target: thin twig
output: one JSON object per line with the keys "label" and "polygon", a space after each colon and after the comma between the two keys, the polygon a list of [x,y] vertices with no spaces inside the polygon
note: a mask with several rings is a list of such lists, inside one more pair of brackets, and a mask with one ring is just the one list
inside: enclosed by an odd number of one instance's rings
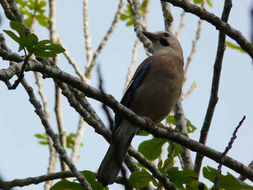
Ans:
{"label": "thin twig", "polygon": [[27,65],[28,61],[31,56],[31,54],[28,54],[27,56],[26,51],[24,48],[25,56],[24,65],[23,63],[21,71],[18,75],[18,78],[16,79],[12,85],[8,85],[8,89],[11,90],[15,90],[24,77],[24,73],[26,65]]}
{"label": "thin twig", "polygon": [[65,57],[68,61],[69,63],[74,69],[76,73],[82,80],[87,82],[87,78],[85,78],[84,74],[83,74],[75,61],[68,51],[66,47],[64,45],[60,38],[58,36],[58,41],[57,39],[58,43],[66,50],[63,53]]}
{"label": "thin twig", "polygon": [[237,132],[246,118],[244,115],[242,119],[239,123],[235,129],[231,138],[228,144],[228,145],[225,150],[222,154],[222,157],[220,162],[218,166],[218,170],[216,174],[216,176],[214,180],[214,190],[218,190],[219,189],[218,180],[221,173],[221,169],[224,162],[224,158],[227,154],[230,149],[231,149],[234,142],[237,137],[237,135],[236,137]]}
{"label": "thin twig", "polygon": [[133,0],[134,14],[134,29],[138,38],[143,44],[146,49],[147,47],[148,52],[152,53],[153,51],[153,46],[150,40],[145,37],[146,36],[142,34],[144,26],[143,28],[141,17],[142,19],[140,4],[139,0]]}
{"label": "thin twig", "polygon": [[169,31],[169,32],[173,33],[173,17],[171,13],[171,11],[170,4],[168,2],[162,1],[161,2],[161,3],[163,14],[164,19],[165,31]]}
{"label": "thin twig", "polygon": [[[57,124],[61,146],[65,149],[66,149],[66,130],[64,124],[62,109],[61,91],[56,85],[55,88],[55,102],[54,109],[56,117]],[[49,23],[50,39],[51,39],[53,43],[57,43],[58,39],[57,29],[56,24],[56,0],[50,0],[49,3],[49,16],[50,20]],[[66,171],[67,169],[67,167],[65,163],[61,160],[60,165],[61,163],[61,169],[62,171]],[[59,59],[58,55],[57,57],[53,58],[53,61],[55,65],[58,65]]]}
{"label": "thin twig", "polygon": [[[138,39],[136,39],[134,45],[133,51],[132,52],[131,63],[128,69],[128,71],[125,84],[125,90],[127,86],[132,77],[133,73],[133,70],[136,63],[136,59],[138,51],[140,44],[140,40]],[[150,4],[150,0],[147,0],[146,5],[144,12],[143,19],[143,25],[145,26],[147,22],[148,9]],[[132,7],[132,12],[133,10],[133,6],[131,2],[132,1],[128,1],[131,7]],[[145,29],[147,29],[146,27]]]}
{"label": "thin twig", "polygon": [[[187,78],[187,76],[190,64],[194,55],[196,52],[196,47],[198,40],[199,40],[202,27],[203,20],[201,19],[199,19],[198,23],[198,27],[196,32],[194,40],[192,42],[192,48],[190,53],[188,57],[187,56],[187,60],[184,72],[184,83],[186,82]],[[201,5],[204,7],[204,4]]]}
{"label": "thin twig", "polygon": [[92,54],[92,50],[91,37],[89,25],[88,16],[88,8],[89,0],[83,0],[83,17],[84,33],[85,44],[86,52],[86,58],[87,64],[86,62],[86,67],[89,67],[90,63],[91,65]]}
{"label": "thin twig", "polygon": [[[225,41],[226,37],[224,32],[220,30],[219,35],[218,44],[216,58],[214,66],[213,77],[211,89],[211,93],[207,110],[203,125],[201,130],[201,134],[199,140],[200,143],[205,144],[207,139],[208,133],[211,123],[216,105],[218,101],[218,94],[220,77],[223,59],[224,54],[225,50]],[[223,13],[222,12],[222,17],[221,19],[225,22],[227,22],[232,5],[232,1],[230,0],[226,0],[224,4]],[[198,153],[197,153],[194,166],[194,171],[199,175],[202,162],[204,156]]]}
{"label": "thin twig", "polygon": [[42,110],[40,102],[36,99],[32,89],[23,78],[22,83],[22,84],[26,90],[29,96],[29,100],[34,107],[35,109],[36,114],[39,116],[47,134],[48,134],[54,143],[53,147],[54,146],[61,158],[67,164],[71,171],[80,183],[81,186],[88,190],[92,190],[89,183],[86,180],[82,174],[78,171],[76,167],[71,161],[68,157],[66,152],[65,150],[61,145],[57,134],[55,134],[49,123],[43,110]]}
{"label": "thin twig", "polygon": [[96,63],[97,58],[100,53],[101,53],[107,42],[111,36],[119,20],[124,4],[124,1],[126,0],[120,0],[118,7],[118,8],[114,17],[114,19],[106,34],[103,39],[100,43],[97,49],[94,53],[91,60],[90,60],[89,64],[86,65],[85,77],[89,79],[90,79],[91,72]]}
{"label": "thin twig", "polygon": [[133,51],[132,52],[131,63],[128,68],[128,71],[125,84],[125,88],[123,89],[126,89],[128,84],[130,81],[133,75],[133,70],[136,63],[136,59],[138,51],[140,45],[140,41],[137,39],[136,38],[134,45]]}
{"label": "thin twig", "polygon": [[[174,108],[175,115],[174,115],[176,122],[176,127],[180,133],[188,137],[186,122],[186,118],[185,117],[181,98],[180,98]],[[188,148],[184,147],[181,147],[181,151],[180,152],[182,160],[181,158],[181,160],[183,164],[183,169],[193,169],[193,164],[191,156],[191,154]]]}

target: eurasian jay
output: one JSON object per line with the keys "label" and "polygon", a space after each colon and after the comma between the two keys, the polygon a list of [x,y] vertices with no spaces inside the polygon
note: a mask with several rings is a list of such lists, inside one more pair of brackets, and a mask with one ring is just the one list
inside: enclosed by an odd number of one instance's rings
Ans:
{"label": "eurasian jay", "polygon": [[[133,110],[137,114],[145,118],[150,118],[155,124],[161,121],[170,113],[180,96],[183,82],[183,75],[184,77],[183,66],[184,62],[182,49],[179,42],[174,35],[168,32],[161,31],[156,33],[144,32],[142,33],[152,42],[153,46],[154,54],[146,59],[140,64],[128,85],[127,89],[120,103]],[[128,121],[117,114],[115,116],[115,123],[112,140],[109,148],[99,168],[97,175],[97,179],[105,186],[114,182],[119,172],[129,147],[133,138],[139,130],[137,126],[135,126]]]}

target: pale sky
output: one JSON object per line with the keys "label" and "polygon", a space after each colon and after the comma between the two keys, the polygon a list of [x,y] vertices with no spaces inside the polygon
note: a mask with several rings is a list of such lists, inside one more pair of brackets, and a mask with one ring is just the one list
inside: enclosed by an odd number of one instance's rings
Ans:
{"label": "pale sky", "polygon": [[[253,149],[247,147],[252,147],[253,141],[253,103],[252,99],[253,95],[252,83],[253,79],[251,59],[248,55],[226,48],[220,82],[219,99],[212,122],[207,145],[219,151],[223,152],[235,128],[242,117],[246,114],[246,120],[237,135],[238,137],[228,155],[247,165],[253,158]],[[38,140],[33,135],[37,133],[43,133],[44,129],[32,106],[24,89],[21,85],[14,91],[7,90],[6,86],[1,81],[0,86],[0,129],[1,133],[0,144],[0,174],[6,180],[11,180],[17,178],[35,177],[46,173],[48,162],[48,148],[38,144]],[[192,83],[196,81],[197,87],[193,92],[183,103],[186,117],[198,128],[190,137],[194,140],[198,140],[208,104],[217,45],[218,32],[210,23],[204,22],[200,40],[197,45],[197,52],[192,61],[188,75],[188,80],[185,86],[185,92]],[[119,100],[122,96],[128,67],[130,63],[133,45],[136,37],[132,27],[125,27],[125,23],[120,21],[116,29],[101,55],[99,56],[98,61],[102,68],[105,90]],[[62,0],[57,3],[57,24],[59,34],[66,47],[82,70],[84,69],[85,57],[82,16],[82,2]],[[108,143],[100,136],[95,133],[92,127],[86,126],[80,158],[77,164],[78,169],[96,171],[108,147]],[[99,1],[99,7],[97,1],[90,1],[89,17],[93,48],[96,49],[98,44],[111,24],[117,5],[114,0]],[[250,39],[250,8],[252,4],[250,0],[234,0],[229,22],[231,26],[241,31],[246,38]],[[181,44],[184,52],[185,62],[188,57],[197,26],[198,17],[187,14],[186,19],[186,25],[180,38]],[[152,1],[148,18],[148,27],[150,31],[164,30],[160,1]],[[68,133],[76,131],[78,121],[76,112],[69,106],[67,101],[63,97],[64,108],[63,112],[65,124]],[[52,127],[56,130],[55,116],[53,111],[54,87],[51,79],[43,80],[51,109]],[[220,17],[222,11],[223,1],[212,0],[213,8],[206,8]],[[175,23],[173,28],[178,29],[181,9],[177,8],[172,8]],[[61,55],[60,68],[67,72],[75,74],[65,59]],[[48,31],[36,26],[35,33],[42,39],[48,39]],[[101,104],[90,100],[99,115],[107,122],[101,109]],[[137,66],[146,56],[141,45],[137,60]],[[43,183],[36,185],[31,185],[24,188],[15,188],[29,190],[42,189]],[[33,73],[29,72],[25,76],[30,85],[34,85]],[[216,168],[218,164],[205,158],[203,166],[209,165]],[[92,77],[92,86],[97,87],[97,77],[95,68]],[[136,147],[145,137],[135,137],[132,144]],[[10,39],[6,38],[10,48],[17,52],[17,47]],[[4,19],[1,29],[9,29],[9,22]],[[7,62],[0,61],[0,69],[9,67]],[[113,189],[124,189],[119,186],[113,185]],[[56,171],[60,171],[58,162]],[[3,15],[2,7],[0,14]],[[234,42],[228,38],[227,40]]]}

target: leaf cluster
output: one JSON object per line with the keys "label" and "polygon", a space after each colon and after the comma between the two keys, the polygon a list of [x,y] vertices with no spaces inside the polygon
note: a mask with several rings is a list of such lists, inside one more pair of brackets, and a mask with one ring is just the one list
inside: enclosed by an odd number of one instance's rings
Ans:
{"label": "leaf cluster", "polygon": [[193,3],[196,4],[201,4],[205,2],[211,7],[213,6],[211,0],[193,0]]}
{"label": "leaf cluster", "polygon": [[[120,15],[120,20],[125,21],[126,21],[126,26],[133,26],[134,22],[134,15],[130,4],[129,3],[124,11],[125,12]],[[143,0],[141,4],[141,11],[142,15],[143,15],[146,9],[147,4],[147,0]]]}
{"label": "leaf cluster", "polygon": [[19,44],[19,51],[26,49],[29,53],[30,55],[34,54],[37,57],[54,57],[58,54],[64,52],[65,50],[62,46],[57,44],[53,44],[51,40],[43,40],[39,41],[38,37],[35,34],[27,32],[27,31],[23,25],[24,24],[18,23],[20,22],[11,21],[10,23],[10,27],[18,33],[18,35],[13,32],[14,31],[7,30],[3,30],[3,31]]}
{"label": "leaf cluster", "polygon": [[[50,190],[67,190],[65,189],[72,190],[83,190],[83,188],[80,184],[75,182],[74,180],[73,182],[66,180],[62,180],[58,182],[51,187]],[[96,179],[95,173],[91,172],[91,171],[86,170],[81,172],[81,174],[84,176],[91,186],[92,189],[95,190],[108,190],[108,187],[103,187]]]}
{"label": "leaf cluster", "polygon": [[46,0],[15,0],[15,2],[19,5],[19,9],[21,13],[25,16],[25,18],[24,20],[26,25],[30,28],[34,20],[38,21],[38,22],[41,26],[48,27],[49,23],[49,19],[45,14],[47,2]]}
{"label": "leaf cluster", "polygon": [[[74,144],[74,140],[76,136],[76,134],[72,133],[70,133],[70,134],[66,136],[66,148],[72,149]],[[43,145],[47,145],[49,144],[48,141],[48,137],[46,133],[42,133],[44,134],[35,134],[35,137],[39,140],[39,144]],[[83,143],[80,143],[80,146],[83,146]]]}

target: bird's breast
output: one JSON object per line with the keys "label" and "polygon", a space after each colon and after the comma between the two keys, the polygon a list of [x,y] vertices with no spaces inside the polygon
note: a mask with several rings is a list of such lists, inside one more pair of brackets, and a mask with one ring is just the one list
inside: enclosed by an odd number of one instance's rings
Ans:
{"label": "bird's breast", "polygon": [[130,108],[135,112],[141,116],[145,116],[151,118],[155,123],[159,122],[165,118],[173,108],[177,101],[179,97],[181,92],[182,84],[183,79],[181,71],[174,65],[169,63],[165,63],[161,61],[162,62],[155,62],[151,67],[148,73],[143,80],[141,84],[136,91],[132,102]]}

